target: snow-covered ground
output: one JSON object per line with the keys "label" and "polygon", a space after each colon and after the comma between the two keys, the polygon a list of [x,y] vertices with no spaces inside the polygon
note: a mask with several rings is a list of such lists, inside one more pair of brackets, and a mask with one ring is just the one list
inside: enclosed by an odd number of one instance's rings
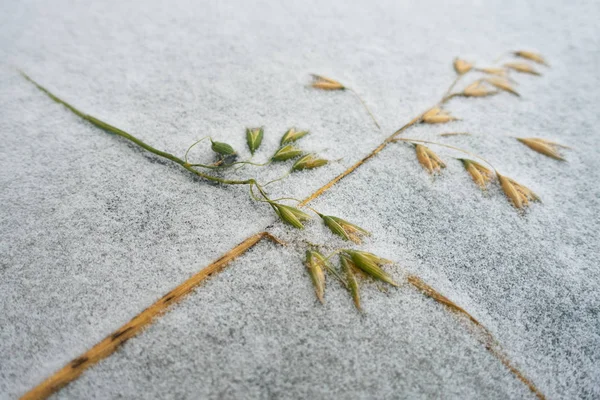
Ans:
{"label": "snow-covered ground", "polygon": [[[208,134],[245,152],[245,126],[265,126],[265,141],[253,159],[266,160],[287,128],[294,126],[312,131],[299,144],[338,162],[314,171],[298,173],[272,186],[273,194],[304,198],[375,148],[385,137],[438,100],[455,76],[450,63],[456,56],[484,63],[509,50],[524,48],[542,52],[552,65],[540,77],[518,76],[520,99],[505,93],[488,99],[456,99],[447,106],[461,121],[439,126],[419,126],[404,135],[465,147],[486,157],[502,172],[533,189],[544,200],[520,217],[496,187],[482,195],[449,150],[437,149],[449,167],[435,180],[424,172],[409,145],[392,144],[310,205],[358,224],[374,233],[362,247],[397,262],[388,270],[401,283],[406,272],[416,274],[472,314],[493,332],[513,362],[549,398],[600,398],[600,156],[599,152],[600,100],[600,4],[596,1],[400,1],[204,2],[200,1],[138,2],[30,1],[0,3],[0,398],[16,398],[105,337],[178,284],[253,233],[259,232],[275,220],[272,210],[251,200],[245,187],[224,187],[207,183],[84,122],[44,96],[16,72],[16,66],[81,109],[138,136],[159,149],[182,155],[189,144]],[[294,243],[284,248],[263,241],[113,354],[57,394],[57,398],[526,398],[533,394],[476,340],[465,321],[406,285],[384,291],[372,282],[363,285],[364,316],[356,312],[347,293],[333,280],[329,283],[324,307],[317,302],[303,264],[303,246]],[[312,72],[334,77],[361,94],[382,124],[378,131],[350,92],[317,92],[306,87]],[[529,150],[509,136],[544,137],[571,146],[564,164]],[[344,245],[315,220],[301,234],[277,222],[270,231],[284,239]],[[282,173],[290,164],[266,171],[248,166],[239,173],[267,180]],[[438,133],[467,130],[473,135],[441,138]],[[194,154],[207,157],[209,149],[201,147]]]}

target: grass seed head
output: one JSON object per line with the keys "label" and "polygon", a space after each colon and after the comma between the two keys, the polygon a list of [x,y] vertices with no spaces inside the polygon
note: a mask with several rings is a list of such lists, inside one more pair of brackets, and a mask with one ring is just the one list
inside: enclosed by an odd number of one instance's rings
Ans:
{"label": "grass seed head", "polygon": [[290,128],[282,137],[280,143],[282,146],[296,141],[303,137],[309,133],[308,131],[298,131],[294,128]]}
{"label": "grass seed head", "polygon": [[280,147],[272,157],[272,161],[285,161],[299,156],[302,154],[302,150],[290,144]]}
{"label": "grass seed head", "polygon": [[483,190],[487,190],[487,186],[489,182],[490,182],[494,175],[492,171],[484,166],[472,160],[466,159],[460,159],[460,160],[467,171],[471,176],[474,182]]}
{"label": "grass seed head", "polygon": [[438,173],[441,169],[446,167],[445,163],[436,155],[432,150],[425,146],[420,144],[416,144],[415,149],[418,161],[430,174]]}
{"label": "grass seed head", "polygon": [[478,80],[469,85],[464,89],[462,94],[467,97],[484,97],[496,94],[498,91],[491,90],[484,85],[481,80]]}
{"label": "grass seed head", "polygon": [[486,67],[488,68],[483,68],[479,69],[479,71],[492,75],[505,76],[507,73],[506,69],[502,68],[490,67]]}
{"label": "grass seed head", "polygon": [[531,74],[534,75],[541,75],[540,73],[533,68],[530,64],[523,62],[511,62],[504,64],[505,67],[513,70],[518,72]]}
{"label": "grass seed head", "polygon": [[325,263],[328,262],[323,255],[316,251],[311,250],[307,250],[306,255],[306,260],[305,264],[309,273],[315,289],[315,293],[318,299],[322,303],[324,303],[325,277],[324,273]]}
{"label": "grass seed head", "polygon": [[211,147],[213,151],[223,156],[230,156],[236,154],[235,149],[234,151],[233,147],[226,143],[213,141],[211,138]]}
{"label": "grass seed head", "polygon": [[543,139],[539,138],[517,138],[517,140],[524,144],[533,150],[537,152],[557,160],[566,161],[559,152],[559,147],[566,147],[560,145],[560,144]]}
{"label": "grass seed head", "polygon": [[246,133],[247,143],[251,154],[254,154],[255,152],[260,146],[262,142],[264,133],[264,129],[261,127],[259,128],[247,128]]}
{"label": "grass seed head", "polygon": [[323,76],[312,74],[313,81],[310,85],[314,88],[324,90],[329,90],[333,91],[338,90],[345,90],[346,88],[339,82],[329,78]]}
{"label": "grass seed head", "polygon": [[462,75],[468,72],[473,68],[473,64],[463,60],[456,58],[454,61],[453,66],[457,74]]}
{"label": "grass seed head", "polygon": [[309,220],[310,216],[297,208],[277,203],[271,203],[271,204],[282,221],[299,229],[304,229],[302,222]]}
{"label": "grass seed head", "polygon": [[544,58],[538,53],[536,53],[528,51],[515,51],[513,54],[516,56],[536,62],[536,63],[548,66],[548,64]]}
{"label": "grass seed head", "polygon": [[540,200],[538,196],[528,188],[518,183],[510,178],[503,176],[498,173],[497,172],[497,176],[502,189],[506,195],[512,203],[517,209],[522,209],[527,206],[528,206],[530,201],[538,201]]}
{"label": "grass seed head", "polygon": [[349,256],[357,268],[358,268],[368,275],[374,278],[385,282],[395,286],[400,286],[379,266],[389,263],[389,261],[381,258],[371,253],[353,250],[345,250],[344,253]]}
{"label": "grass seed head", "polygon": [[521,96],[519,94],[513,87],[509,80],[503,77],[495,76],[494,77],[490,77],[485,79],[486,82],[495,87],[499,89],[510,93],[517,96]]}
{"label": "grass seed head", "polygon": [[292,171],[302,170],[309,169],[314,169],[326,165],[328,162],[328,160],[320,158],[313,154],[307,154],[295,162],[292,167]]}
{"label": "grass seed head", "polygon": [[436,124],[449,122],[458,119],[453,117],[447,112],[443,110],[438,107],[434,107],[425,113],[422,117],[422,122],[430,124]]}
{"label": "grass seed head", "polygon": [[345,240],[350,240],[357,244],[361,244],[361,236],[366,236],[370,235],[370,233],[358,226],[340,218],[333,216],[328,216],[319,214],[323,221],[326,226],[335,234],[341,237]]}
{"label": "grass seed head", "polygon": [[360,295],[358,281],[355,272],[356,266],[349,255],[341,253],[340,256],[340,261],[342,268],[342,270],[346,276],[346,280],[349,291],[353,299],[356,308],[360,311],[362,311],[360,301]]}

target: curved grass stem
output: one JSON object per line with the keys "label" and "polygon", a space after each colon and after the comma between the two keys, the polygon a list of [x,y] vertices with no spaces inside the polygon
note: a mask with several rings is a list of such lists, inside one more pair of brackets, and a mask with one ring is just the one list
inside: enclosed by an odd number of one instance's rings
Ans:
{"label": "curved grass stem", "polygon": [[346,89],[354,94],[357,99],[358,99],[365,109],[378,129],[382,129],[381,128],[374,115],[369,108],[366,103],[362,98],[354,89],[350,88],[346,88]]}
{"label": "curved grass stem", "polygon": [[254,181],[253,179],[243,180],[237,180],[225,179],[203,173],[193,169],[191,165],[184,160],[169,153],[157,149],[151,146],[132,135],[118,128],[96,118],[81,111],[55,95],[47,89],[35,81],[22,71],[19,71],[24,78],[33,84],[55,102],[64,106],[76,115],[89,122],[93,125],[101,129],[119,136],[126,139],[147,151],[156,155],[174,162],[180,165],[187,170],[198,176],[211,181],[226,184],[249,184]]}

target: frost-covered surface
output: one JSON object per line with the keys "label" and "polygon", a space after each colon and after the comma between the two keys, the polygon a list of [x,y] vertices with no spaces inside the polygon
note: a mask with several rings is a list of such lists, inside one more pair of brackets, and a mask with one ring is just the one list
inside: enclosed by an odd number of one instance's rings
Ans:
{"label": "frost-covered surface", "polygon": [[[313,172],[297,174],[273,188],[273,193],[304,197],[365,155],[390,133],[437,100],[452,79],[451,60],[456,56],[488,61],[508,49],[523,47],[542,51],[553,65],[540,78],[519,76],[521,99],[504,94],[487,100],[455,100],[448,106],[463,122],[411,130],[405,136],[433,139],[438,132],[469,130],[476,136],[440,139],[482,153],[504,173],[536,191],[545,201],[520,218],[496,189],[482,196],[449,152],[439,151],[449,163],[444,174],[433,181],[419,166],[409,145],[393,144],[312,204],[320,210],[352,220],[375,233],[365,247],[399,263],[391,270],[400,281],[404,270],[415,273],[472,313],[497,336],[510,357],[548,398],[590,398],[600,396],[599,240],[600,167],[597,106],[600,102],[598,2],[526,3],[501,1],[472,4],[425,1],[418,2],[256,3],[145,2],[143,6],[113,2],[25,2],[0,5],[1,40],[0,99],[0,398],[17,397],[107,335],[189,276],[251,234],[273,222],[271,211],[250,201],[245,187],[219,187],[193,178],[178,167],[154,158],[83,122],[42,95],[13,70],[16,65],[78,107],[144,139],[155,147],[181,155],[193,140],[209,134],[244,149],[244,126],[265,125],[265,143],[255,159],[265,160],[289,125],[313,131],[301,144],[339,162]],[[379,397],[522,398],[531,394],[475,340],[464,322],[408,287],[381,292],[375,284],[364,285],[365,317],[357,316],[346,293],[334,282],[328,286],[326,307],[318,306],[301,262],[301,247],[283,249],[263,242],[218,275],[147,330],[61,392],[58,397],[311,397]],[[350,93],[319,93],[305,87],[310,71],[332,76],[363,94],[384,127],[379,133]],[[531,151],[505,135],[546,137],[573,146],[568,163],[556,162]],[[313,242],[333,242],[333,237],[314,221],[301,236]],[[277,223],[272,232],[290,241],[291,231]],[[283,167],[262,177],[277,176]]]}

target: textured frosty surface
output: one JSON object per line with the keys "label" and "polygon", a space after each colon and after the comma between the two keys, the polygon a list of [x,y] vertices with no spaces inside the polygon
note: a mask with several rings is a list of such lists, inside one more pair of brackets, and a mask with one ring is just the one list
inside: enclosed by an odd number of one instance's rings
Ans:
{"label": "textured frosty surface", "polygon": [[[542,51],[553,66],[540,77],[519,76],[521,99],[505,94],[488,99],[458,99],[447,107],[464,122],[415,128],[404,136],[432,139],[440,132],[469,131],[475,135],[439,139],[483,154],[505,174],[534,190],[544,200],[520,218],[496,187],[483,196],[451,152],[435,149],[449,166],[435,181],[418,165],[411,146],[395,143],[312,204],[322,212],[342,217],[374,232],[365,248],[399,263],[388,270],[401,282],[403,270],[415,273],[470,312],[493,331],[513,361],[550,398],[600,397],[599,234],[600,168],[597,106],[600,102],[598,2],[496,2],[474,4],[442,2],[300,2],[293,4],[234,2],[145,2],[140,6],[118,2],[37,2],[0,5],[0,362],[0,398],[12,398],[26,391],[134,316],[178,283],[275,219],[269,207],[252,203],[245,188],[214,186],[89,125],[46,98],[14,71],[16,65],[74,105],[135,135],[158,148],[181,155],[192,141],[209,134],[248,155],[244,127],[265,126],[264,141],[253,160],[267,160],[290,125],[313,132],[298,143],[338,162],[314,171],[301,172],[271,187],[273,195],[305,197],[359,159],[399,127],[436,101],[454,77],[451,62],[456,55],[474,61],[492,60],[507,49],[525,48]],[[364,317],[357,315],[347,294],[331,279],[323,306],[318,305],[302,263],[302,248],[261,243],[140,335],[61,392],[57,397],[243,397],[385,397],[522,398],[531,394],[475,341],[463,320],[406,286],[383,293],[372,283],[363,285]],[[379,132],[351,93],[319,92],[306,88],[311,71],[329,76],[360,92],[383,126]],[[505,135],[549,138],[574,147],[563,164],[536,153]],[[315,242],[338,241],[315,219],[301,235]],[[248,166],[243,172],[267,180],[277,177],[289,164],[267,172]],[[272,232],[289,241],[292,231],[277,223]],[[200,158],[210,152],[201,146],[192,153]]]}

